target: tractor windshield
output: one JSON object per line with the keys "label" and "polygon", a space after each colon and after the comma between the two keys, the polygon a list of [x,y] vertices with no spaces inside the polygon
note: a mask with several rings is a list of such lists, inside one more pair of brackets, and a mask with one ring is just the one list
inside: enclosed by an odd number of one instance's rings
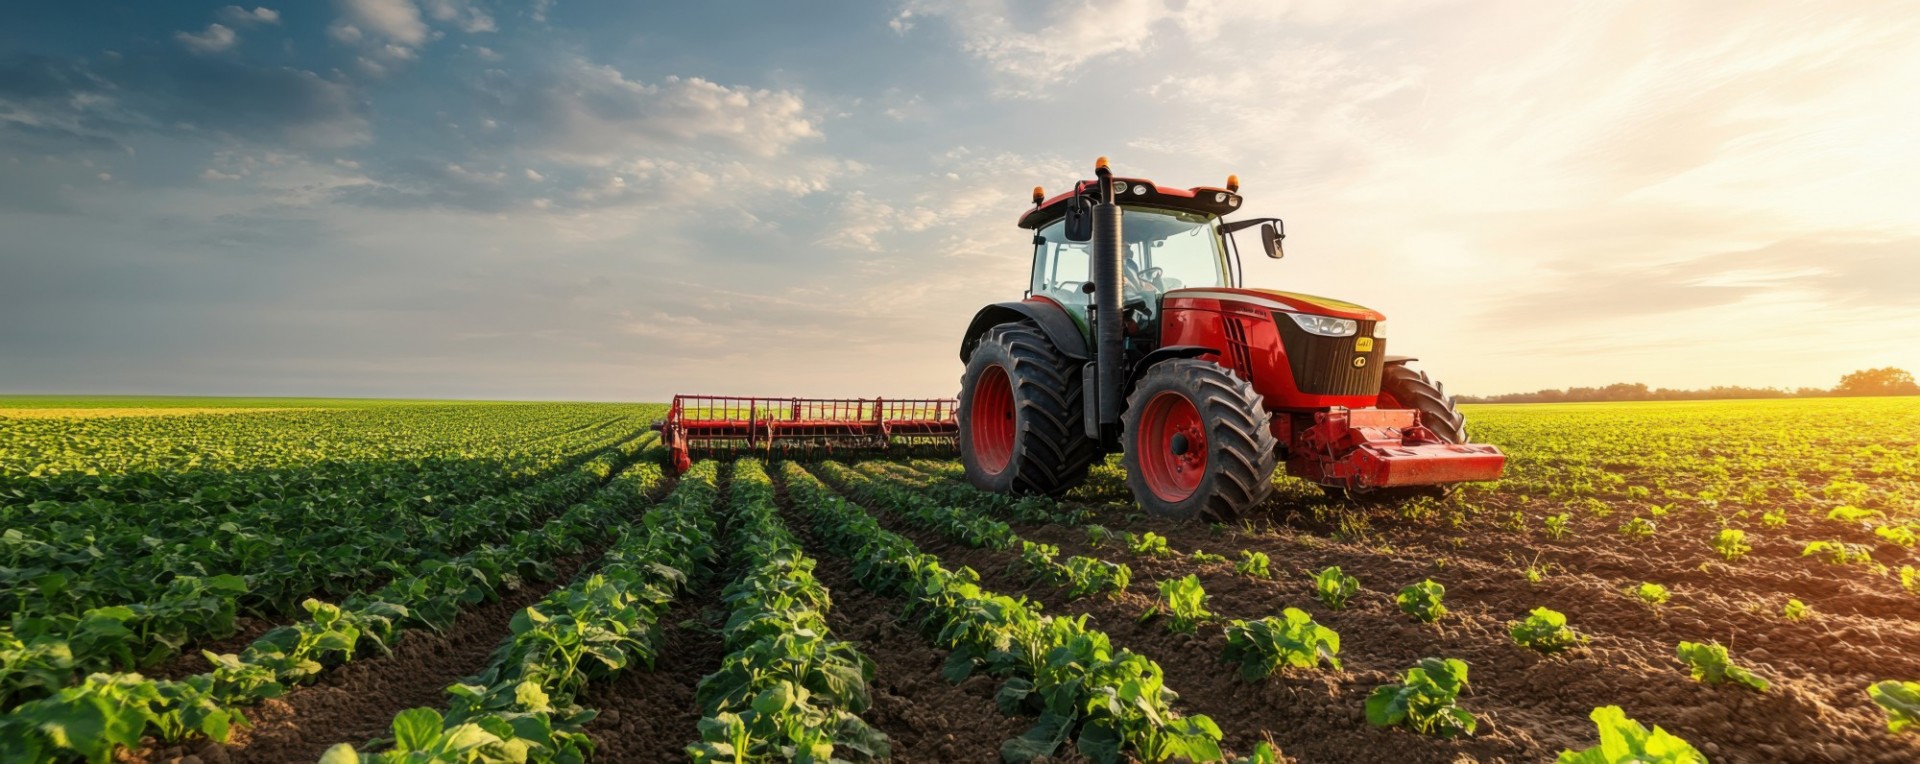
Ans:
{"label": "tractor windshield", "polygon": [[1126,207],[1122,227],[1125,244],[1125,284],[1129,293],[1140,292],[1157,308],[1157,297],[1168,290],[1184,288],[1232,286],[1227,279],[1223,252],[1213,216],[1198,213],[1141,207]]}

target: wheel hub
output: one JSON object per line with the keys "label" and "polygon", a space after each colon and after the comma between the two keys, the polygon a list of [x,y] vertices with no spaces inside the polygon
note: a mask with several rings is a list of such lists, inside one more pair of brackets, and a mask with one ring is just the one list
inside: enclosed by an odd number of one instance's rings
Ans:
{"label": "wheel hub", "polygon": [[1139,461],[1147,486],[1164,501],[1182,501],[1193,495],[1206,473],[1208,457],[1205,429],[1197,408],[1186,396],[1177,392],[1167,391],[1157,395],[1148,401],[1142,415],[1142,425],[1133,445],[1139,455]]}

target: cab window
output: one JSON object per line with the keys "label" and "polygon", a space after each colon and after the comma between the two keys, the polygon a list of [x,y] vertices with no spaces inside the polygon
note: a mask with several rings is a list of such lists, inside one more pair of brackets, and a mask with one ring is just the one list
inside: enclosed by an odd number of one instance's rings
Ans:
{"label": "cab window", "polygon": [[1065,240],[1063,223],[1056,222],[1041,229],[1036,238],[1036,247],[1030,291],[1033,295],[1049,297],[1065,305],[1085,305],[1091,300],[1081,287],[1091,279],[1089,243]]}

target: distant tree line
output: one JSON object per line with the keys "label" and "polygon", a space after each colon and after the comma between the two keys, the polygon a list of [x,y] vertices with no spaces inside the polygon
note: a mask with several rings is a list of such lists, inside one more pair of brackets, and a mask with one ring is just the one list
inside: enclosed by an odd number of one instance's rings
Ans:
{"label": "distant tree line", "polygon": [[1643,383],[1617,383],[1601,387],[1577,387],[1485,396],[1460,395],[1456,397],[1462,403],[1553,403],[1631,401],[1664,401],[1807,397],[1920,395],[1920,387],[1913,375],[1902,369],[1888,367],[1856,371],[1843,376],[1838,385],[1831,389],[1806,387],[1796,389],[1734,386],[1719,386],[1703,389],[1650,388]]}

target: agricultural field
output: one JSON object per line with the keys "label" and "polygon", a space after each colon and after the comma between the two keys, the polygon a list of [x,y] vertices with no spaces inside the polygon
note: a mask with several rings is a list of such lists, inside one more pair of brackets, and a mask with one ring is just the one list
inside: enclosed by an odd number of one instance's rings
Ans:
{"label": "agricultural field", "polygon": [[649,405],[295,401],[0,400],[0,761],[278,762],[903,760],[907,761],[1135,760],[1601,762],[1607,761],[1920,762],[1920,471],[1920,399],[1896,398],[1468,407],[1474,438],[1511,455],[1506,480],[1390,507],[1344,503],[1289,478],[1259,515],[1233,524],[1180,523],[1142,515],[1128,499],[1117,457],[1062,499],[1000,497],[971,489],[955,460],[879,456],[828,461],[747,454],[668,475]]}

